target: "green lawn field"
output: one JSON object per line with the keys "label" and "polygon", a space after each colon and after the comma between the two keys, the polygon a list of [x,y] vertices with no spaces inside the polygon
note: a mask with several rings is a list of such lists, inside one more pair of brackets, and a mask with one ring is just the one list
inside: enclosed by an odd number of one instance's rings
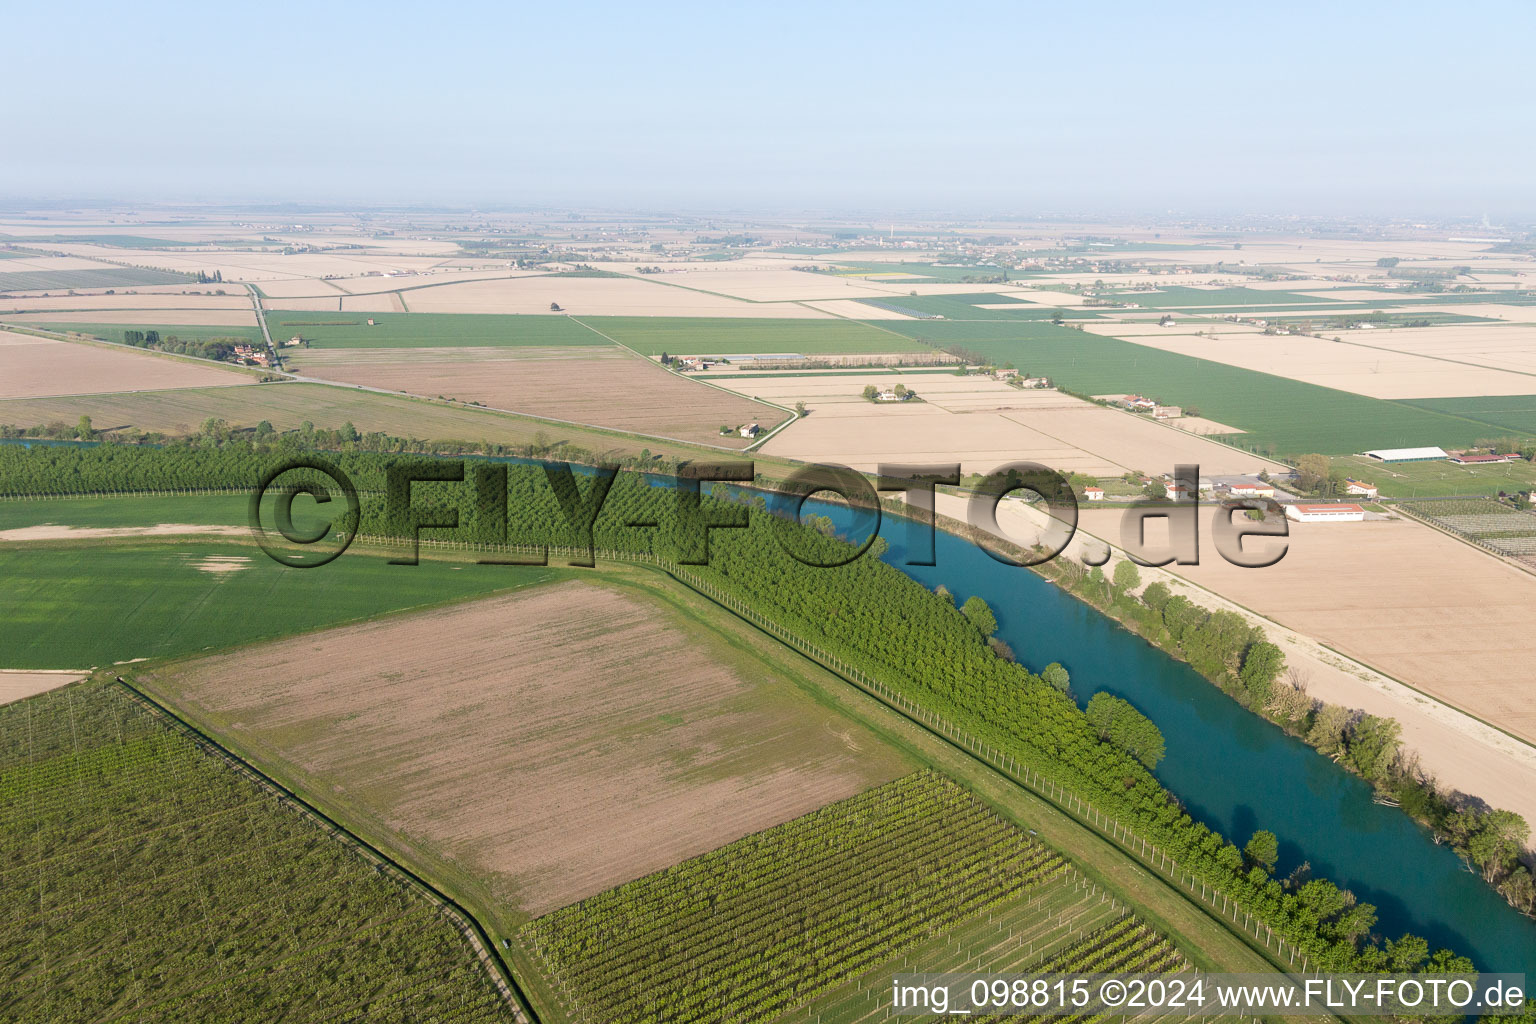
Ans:
{"label": "green lawn field", "polygon": [[1462,466],[1446,461],[1387,464],[1362,456],[1346,456],[1333,459],[1333,465],[1348,476],[1375,484],[1383,497],[1394,498],[1430,497],[1456,495],[1496,495],[1501,491],[1511,493],[1529,491],[1536,483],[1536,464],[1524,461],[1483,465]]}
{"label": "green lawn field", "polygon": [[268,310],[265,317],[274,341],[280,345],[297,334],[318,348],[468,347],[483,346],[579,346],[608,344],[601,338],[564,315],[437,314],[427,313],[357,313]]}
{"label": "green lawn field", "polygon": [[452,565],[424,560],[417,566],[392,566],[381,556],[352,551],[323,567],[301,570],[279,566],[251,544],[191,539],[0,546],[0,574],[7,582],[0,595],[0,667],[20,669],[83,668],[140,658],[173,656],[291,634],[407,608],[426,606],[551,580],[564,570],[535,567]]}

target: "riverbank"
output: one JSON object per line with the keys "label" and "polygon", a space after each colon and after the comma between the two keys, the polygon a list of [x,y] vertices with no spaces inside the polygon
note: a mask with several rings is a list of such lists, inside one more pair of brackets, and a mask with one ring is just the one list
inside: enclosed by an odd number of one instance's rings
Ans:
{"label": "riverbank", "polygon": [[[1211,610],[1230,610],[1261,629],[1307,681],[1307,695],[1317,699],[1399,721],[1404,749],[1417,755],[1421,768],[1444,789],[1457,791],[1536,822],[1536,748],[1481,721],[1185,577],[1169,568],[1139,567],[1143,586],[1162,581],[1171,591]],[[1110,557],[1104,569],[1107,575],[1126,552],[1106,537],[1118,532],[1122,512],[1082,512],[1078,533],[1060,558]],[[998,512],[999,536],[1027,544],[1045,525],[1045,515],[1023,501],[1003,501]],[[938,494],[936,508],[940,515],[964,522],[966,501],[960,496]],[[1202,557],[1221,557],[1212,550],[1202,550]],[[1247,570],[1259,575],[1268,570]]]}

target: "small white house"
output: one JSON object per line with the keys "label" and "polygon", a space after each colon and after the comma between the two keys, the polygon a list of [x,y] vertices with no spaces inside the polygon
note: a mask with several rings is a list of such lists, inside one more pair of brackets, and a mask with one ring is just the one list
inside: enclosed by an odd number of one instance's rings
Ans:
{"label": "small white house", "polygon": [[302,345],[302,338],[299,336],[294,336],[286,342],[286,347],[296,347]]}
{"label": "small white house", "polygon": [[1330,504],[1286,504],[1286,516],[1296,522],[1345,522],[1364,521],[1366,511],[1359,504],[1328,503]]}
{"label": "small white house", "polygon": [[1254,483],[1238,483],[1230,485],[1229,490],[1233,496],[1240,497],[1274,498],[1276,493],[1273,486],[1260,482]]}
{"label": "small white house", "polygon": [[746,438],[752,438],[757,436],[761,431],[759,424],[753,423],[739,428],[739,435]]}
{"label": "small white house", "polygon": [[1084,487],[1084,494],[1087,501],[1103,501],[1105,498],[1105,493],[1103,489],[1096,486]]}
{"label": "small white house", "polygon": [[1379,489],[1374,485],[1350,478],[1346,480],[1346,493],[1355,496],[1365,497],[1370,500],[1378,499]]}
{"label": "small white house", "polygon": [[1165,481],[1165,495],[1168,500],[1176,501],[1181,500],[1193,500],[1196,496],[1196,492],[1188,487],[1186,483],[1175,480]]}
{"label": "small white house", "polygon": [[876,396],[876,401],[887,402],[899,401],[903,398],[891,389],[885,389],[878,392]]}

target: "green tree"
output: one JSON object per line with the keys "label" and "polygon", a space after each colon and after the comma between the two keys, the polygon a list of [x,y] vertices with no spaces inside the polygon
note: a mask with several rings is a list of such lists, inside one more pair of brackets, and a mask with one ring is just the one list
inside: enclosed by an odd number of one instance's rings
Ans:
{"label": "green tree", "polygon": [[1165,755],[1165,742],[1159,729],[1129,702],[1101,691],[1090,698],[1086,711],[1088,722],[1098,733],[1101,739],[1106,740],[1129,753],[1149,769],[1154,769]]}
{"label": "green tree", "polygon": [[255,434],[259,437],[269,437],[275,432],[272,424],[267,420],[263,420],[258,423],[254,429]]}
{"label": "green tree", "polygon": [[1278,861],[1278,839],[1272,831],[1260,830],[1255,832],[1245,847],[1244,852],[1250,861],[1264,868],[1266,872],[1272,873]]}
{"label": "green tree", "polygon": [[874,401],[880,391],[875,385],[871,384],[865,386],[861,394],[865,400]]}
{"label": "green tree", "polygon": [[1159,581],[1150,584],[1146,587],[1141,596],[1144,604],[1155,613],[1161,616],[1165,607],[1171,598],[1170,591],[1166,584]]}
{"label": "green tree", "polygon": [[794,407],[796,416],[802,418],[807,415],[806,403],[802,400],[796,402]]}
{"label": "green tree", "polygon": [[961,608],[962,613],[981,633],[985,637],[990,637],[996,632],[998,625],[996,618],[986,601],[979,596],[972,596],[965,601]]}
{"label": "green tree", "polygon": [[1307,737],[1307,742],[1322,753],[1329,755],[1337,753],[1343,749],[1345,735],[1349,725],[1350,713],[1347,709],[1337,705],[1325,704],[1318,712]]}
{"label": "green tree", "polygon": [[1351,730],[1347,738],[1347,759],[1364,777],[1373,782],[1386,782],[1399,758],[1401,726],[1395,719],[1364,715]]}
{"label": "green tree", "polygon": [[1128,592],[1140,585],[1141,575],[1138,568],[1128,557],[1118,562],[1113,571],[1113,582],[1115,587],[1122,592]]}
{"label": "green tree", "polygon": [[1067,669],[1057,662],[1052,662],[1041,671],[1041,679],[1055,689],[1063,693],[1068,692],[1070,685],[1070,677]]}
{"label": "green tree", "polygon": [[1260,640],[1250,644],[1243,657],[1239,678],[1245,688],[1260,705],[1267,703],[1275,680],[1283,669],[1285,661],[1283,652],[1275,645],[1267,641]]}
{"label": "green tree", "polygon": [[95,439],[95,432],[93,428],[91,416],[87,415],[81,415],[78,421],[76,431],[76,436],[81,440],[89,441]]}

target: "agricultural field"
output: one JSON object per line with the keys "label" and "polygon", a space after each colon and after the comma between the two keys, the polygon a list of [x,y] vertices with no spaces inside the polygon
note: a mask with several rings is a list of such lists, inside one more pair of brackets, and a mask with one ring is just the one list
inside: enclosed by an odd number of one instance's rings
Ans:
{"label": "agricultural field", "polygon": [[274,342],[280,345],[297,335],[317,348],[457,348],[491,346],[604,346],[609,343],[571,318],[557,315],[519,315],[396,313],[380,312],[368,316],[308,315],[301,311],[267,310],[266,320]]}
{"label": "agricultural field", "polygon": [[1026,836],[961,787],[932,771],[913,774],[539,918],[519,931],[518,939],[545,967],[562,997],[561,1014],[570,1022],[631,1021],[705,1022],[768,1019],[979,915],[1048,885],[1068,870],[1060,856]]}
{"label": "agricultural field", "polygon": [[[778,1019],[779,1024],[858,1024],[882,1020],[890,1005],[893,973],[964,973],[982,970],[989,975],[1070,972],[1178,973],[1187,965],[1173,944],[1128,912],[1123,906],[1069,870],[1047,884],[1030,887],[1012,901],[995,907],[919,945],[896,962],[888,962],[838,987]],[[927,1022],[953,1017],[913,1014],[905,1019]]]}
{"label": "agricultural field", "polygon": [[69,342],[0,330],[0,421],[8,420],[9,400],[37,398],[47,396],[96,394],[129,390],[159,390],[239,386],[256,383],[253,377],[239,371],[147,353],[87,343]]}
{"label": "agricultural field", "polygon": [[1020,323],[929,321],[886,322],[885,328],[938,346],[955,346],[1031,374],[1042,374],[1074,393],[1092,395],[1134,392],[1197,411],[1202,416],[1237,427],[1247,433],[1227,441],[1266,454],[1294,455],[1312,452],[1340,455],[1376,448],[1437,444],[1450,447],[1468,446],[1488,433],[1488,425],[1403,402],[1384,401],[1080,331],[1039,322]]}
{"label": "agricultural field", "polygon": [[1093,319],[1098,317],[1097,312],[1071,307],[1053,307],[1047,303],[1047,296],[1041,294],[1038,299],[992,293],[920,296],[897,295],[878,299],[863,299],[865,304],[899,312],[940,316],[950,320],[1048,320],[1058,315],[1072,319]]}
{"label": "agricultural field", "polygon": [[[136,672],[136,678],[266,768],[359,825],[371,837],[448,879],[491,918],[509,927],[903,775],[914,765],[870,730],[807,693],[807,668],[692,593],[645,570],[605,566],[601,574],[415,615],[395,617]],[[469,565],[446,573],[505,586],[509,574],[552,572]],[[403,577],[427,567],[397,568]]]}
{"label": "agricultural field", "polygon": [[724,356],[782,354],[814,355],[848,353],[886,353],[914,347],[900,335],[875,326],[844,320],[829,319],[812,321],[697,318],[665,318],[592,316],[580,320],[605,336],[648,356],[658,356],[664,352],[676,355],[720,355]]}
{"label": "agricultural field", "polygon": [[[354,551],[316,573],[281,567],[253,545],[230,538],[187,537],[102,537],[92,540],[80,530],[123,528],[87,525],[88,512],[73,515],[75,530],[56,529],[52,539],[0,540],[0,573],[7,582],[0,594],[0,669],[77,669],[138,659],[183,655],[363,619],[396,610],[428,606],[538,583],[559,577],[561,569],[501,567],[500,571],[468,571],[429,561],[413,567],[385,566],[385,559]],[[39,502],[0,503],[12,519],[32,512],[34,523],[49,521]],[[100,500],[107,516],[139,499],[114,498]],[[381,572],[392,579],[388,587],[379,586]],[[111,515],[118,524],[131,511]]]}
{"label": "agricultural field", "polygon": [[1474,365],[1393,350],[1398,331],[1342,332],[1338,341],[1299,335],[1273,336],[1224,332],[1217,337],[1200,337],[1153,328],[1146,331],[1109,331],[1137,345],[1282,377],[1327,388],[1380,399],[1399,399],[1529,394],[1536,386],[1536,374]]}
{"label": "agricultural field", "polygon": [[1536,512],[1516,510],[1507,505],[1489,499],[1445,499],[1405,504],[1406,509],[1444,529],[1476,542],[1499,553],[1525,562],[1536,569]]}
{"label": "agricultural field", "polygon": [[335,1020],[509,1022],[518,1019],[466,941],[431,903],[407,890],[326,831],[155,717],[113,684],[94,681],[0,707],[0,843],[7,869],[0,877],[0,892],[9,910],[0,924],[7,956],[0,970],[0,1014],[16,1024],[68,1021],[250,1021],[280,1018],[300,1024]]}
{"label": "agricultural field", "polygon": [[1408,403],[1424,409],[1465,418],[1486,425],[1485,434],[1525,436],[1536,436],[1536,393],[1522,395],[1479,398],[1441,399],[1429,399]]}
{"label": "agricultural field", "polygon": [[[410,291],[406,300],[411,310],[424,312],[533,314],[550,312],[552,302],[573,315],[588,316],[798,318],[823,318],[827,315],[795,303],[757,303],[682,286],[669,286],[663,282],[628,276],[586,276],[578,274],[551,274],[507,279],[475,281],[422,288]],[[832,287],[824,297],[837,297],[837,289]]]}
{"label": "agricultural field", "polygon": [[[1054,390],[1021,390],[987,377],[905,373],[896,375],[873,372],[862,375],[761,376],[745,373],[720,378],[719,383],[784,405],[804,400],[809,414],[770,439],[761,449],[767,454],[813,462],[833,462],[873,472],[880,462],[924,461],[936,463],[960,462],[964,473],[987,472],[1006,462],[1028,460],[1062,470],[1097,476],[1118,476],[1132,469],[1165,473],[1181,461],[1199,463],[1207,473],[1283,472],[1282,465],[1121,411],[1106,409]],[[922,402],[878,403],[865,400],[860,392],[868,384],[883,388],[901,384],[916,391]]]}
{"label": "agricultural field", "polygon": [[[288,369],[304,376],[484,405],[488,407],[679,440],[741,448],[753,442],[737,433],[738,426],[760,422],[765,430],[788,418],[792,413],[671,372],[653,362],[611,345],[604,347],[349,349],[300,351],[291,357]],[[732,432],[722,436],[720,426],[729,426]]]}
{"label": "agricultural field", "polygon": [[135,267],[102,266],[98,269],[47,270],[36,271],[10,270],[0,265],[0,293],[52,289],[122,288],[143,285],[182,283],[189,279],[185,274]]}
{"label": "agricultural field", "polygon": [[668,458],[691,458],[711,450],[686,444],[638,438],[632,435],[444,403],[374,393],[329,384],[293,382],[234,388],[190,388],[177,390],[0,401],[0,422],[26,427],[60,421],[73,425],[80,415],[91,415],[96,430],[133,429],[181,434],[193,433],[207,418],[222,418],[235,427],[251,428],[265,419],[280,431],[295,430],[307,421],[325,429],[336,429],[351,421],[357,430],[433,440],[519,445],[568,443],[595,454],[635,455],[644,450]]}
{"label": "agricultural field", "polygon": [[[208,324],[183,324],[167,318],[166,311],[154,310],[121,314],[125,318],[111,323],[60,322],[51,314],[42,314],[49,319],[35,320],[29,315],[6,316],[4,322],[35,330],[68,333],[123,344],[126,332],[156,330],[165,338],[177,338],[183,341],[203,341],[216,338],[238,338],[247,343],[261,343],[261,331],[254,323],[254,314],[246,314],[246,325],[218,323]],[[202,317],[201,313],[192,313],[193,317]],[[137,318],[140,312],[146,315],[141,319]],[[227,314],[211,314],[222,318]]]}
{"label": "agricultural field", "polygon": [[1156,291],[1136,291],[1119,293],[1116,298],[1135,303],[1141,307],[1159,309],[1193,307],[1247,307],[1261,310],[1266,308],[1273,309],[1289,306],[1314,307],[1327,304],[1330,300],[1292,291],[1262,289],[1242,286],[1215,288],[1195,288],[1184,286],[1159,286]]}

